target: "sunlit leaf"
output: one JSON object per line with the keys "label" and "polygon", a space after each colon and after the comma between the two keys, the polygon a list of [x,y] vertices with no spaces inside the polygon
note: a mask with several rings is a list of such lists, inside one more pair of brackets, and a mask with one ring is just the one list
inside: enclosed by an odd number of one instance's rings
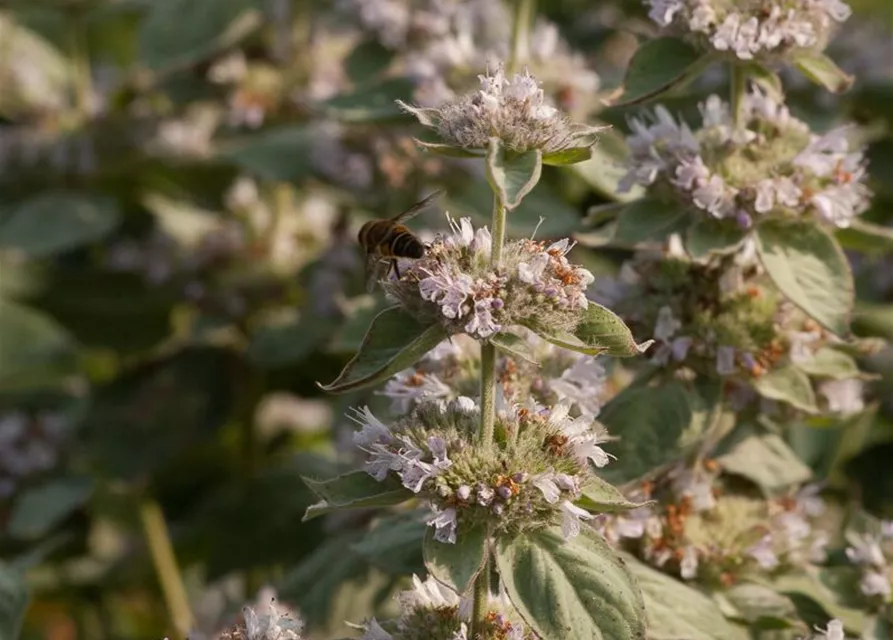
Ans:
{"label": "sunlit leaf", "polygon": [[438,542],[434,537],[434,527],[429,527],[425,534],[423,548],[426,568],[435,579],[459,594],[467,593],[484,567],[489,553],[488,546],[488,536],[486,528],[480,524],[459,527],[455,543]]}
{"label": "sunlit leaf", "polygon": [[491,138],[486,163],[488,180],[495,191],[499,193],[500,197],[506,208],[510,210],[516,208],[537,183],[540,177],[542,168],[542,152],[536,149],[522,153],[516,153],[505,150],[499,138]]}
{"label": "sunlit leaf", "polygon": [[703,54],[687,43],[680,39],[669,37],[662,37],[645,41],[639,46],[629,64],[624,81],[624,92],[617,106],[632,106],[658,97],[672,89],[680,88],[695,79],[714,60],[711,56]]}

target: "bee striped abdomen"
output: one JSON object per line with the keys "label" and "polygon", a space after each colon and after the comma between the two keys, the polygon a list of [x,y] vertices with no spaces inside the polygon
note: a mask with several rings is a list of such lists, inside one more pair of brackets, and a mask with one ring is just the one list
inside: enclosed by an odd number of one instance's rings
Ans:
{"label": "bee striped abdomen", "polygon": [[400,226],[394,228],[386,243],[390,249],[392,256],[416,259],[422,258],[425,253],[425,247],[414,234],[404,227]]}

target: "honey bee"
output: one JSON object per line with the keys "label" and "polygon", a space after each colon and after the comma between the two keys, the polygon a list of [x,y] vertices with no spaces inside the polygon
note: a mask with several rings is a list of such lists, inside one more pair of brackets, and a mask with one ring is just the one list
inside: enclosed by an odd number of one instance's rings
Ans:
{"label": "honey bee", "polygon": [[[416,215],[443,192],[438,190],[405,211],[389,219],[372,220],[363,225],[358,234],[358,241],[366,254],[366,289],[371,292],[374,288],[376,281],[388,275],[392,268],[400,278],[397,258],[421,259],[425,255],[426,247],[407,227],[402,224]],[[386,271],[381,271],[386,264]]]}

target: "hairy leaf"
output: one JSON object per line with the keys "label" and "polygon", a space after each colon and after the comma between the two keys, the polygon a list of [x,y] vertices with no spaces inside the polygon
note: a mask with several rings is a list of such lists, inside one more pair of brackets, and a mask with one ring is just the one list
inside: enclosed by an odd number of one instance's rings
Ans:
{"label": "hairy leaf", "polygon": [[528,340],[511,332],[504,331],[491,337],[489,341],[501,352],[508,357],[519,358],[534,365],[538,365],[533,352],[532,346]]}
{"label": "hairy leaf", "polygon": [[333,393],[342,393],[378,384],[385,381],[396,373],[414,364],[444,339],[448,337],[446,331],[439,325],[424,326],[398,306],[383,311],[374,319],[358,352],[348,363],[336,379],[328,385],[319,385],[323,390]]}
{"label": "hairy leaf", "polygon": [[690,256],[696,260],[704,259],[713,254],[718,254],[722,255],[734,252],[745,238],[746,233],[738,224],[728,220],[718,220],[711,218],[702,218],[689,228],[685,238],[685,247]]}
{"label": "hairy leaf", "polygon": [[824,53],[808,50],[803,50],[794,58],[794,65],[806,77],[813,82],[820,85],[832,93],[841,93],[850,88],[854,82],[854,78],[839,68],[833,60]]}
{"label": "hairy leaf", "polygon": [[459,528],[455,544],[440,542],[434,539],[434,528],[429,526],[424,536],[423,550],[426,569],[436,580],[461,595],[469,591],[477,577],[483,569],[488,557],[488,534],[484,525],[470,525]]}
{"label": "hairy leaf", "polygon": [[411,491],[402,486],[396,478],[389,476],[380,483],[364,471],[354,471],[329,480],[320,481],[308,478],[302,478],[308,487],[322,499],[323,503],[308,507],[305,521],[340,509],[377,507],[395,505],[407,500],[414,495]]}
{"label": "hairy leaf", "polygon": [[748,635],[728,622],[715,602],[705,594],[667,575],[645,565],[631,555],[623,554],[629,571],[637,581],[644,598],[649,640],[746,640]]}
{"label": "hairy leaf", "polygon": [[769,372],[757,378],[754,382],[754,387],[761,396],[786,403],[809,413],[816,413],[818,409],[814,392],[808,376],[802,371],[790,365]]}
{"label": "hairy leaf", "polygon": [[610,513],[626,511],[650,504],[649,502],[637,503],[629,501],[616,487],[594,475],[581,490],[581,494],[575,504],[593,513]]}
{"label": "hairy leaf", "polygon": [[26,490],[17,498],[8,526],[8,531],[11,536],[21,539],[34,539],[42,537],[73,512],[85,504],[93,492],[93,482],[87,477],[67,477],[53,480]]}
{"label": "hairy leaf", "polygon": [[539,181],[542,169],[543,160],[541,151],[537,149],[521,153],[516,153],[505,150],[499,138],[491,138],[486,161],[487,174],[488,180],[495,191],[499,193],[500,198],[505,207],[510,210],[515,209]]}
{"label": "hairy leaf", "polygon": [[727,452],[717,458],[717,462],[726,472],[748,478],[769,494],[808,481],[812,475],[810,468],[805,465],[781,437],[772,433],[756,433],[752,430],[744,430],[740,436],[737,431],[733,437],[737,436],[733,444],[728,445]]}
{"label": "hairy leaf", "polygon": [[814,353],[811,359],[795,363],[797,368],[811,376],[840,380],[853,378],[861,375],[858,365],[852,357],[836,349],[825,347]]}
{"label": "hairy leaf", "polygon": [[588,527],[583,527],[580,535],[566,542],[559,529],[551,528],[528,531],[514,538],[503,538],[498,541],[495,555],[497,567],[511,602],[525,620],[541,637],[553,640],[642,640],[645,636],[645,614],[641,593],[621,560],[602,538]]}
{"label": "hairy leaf", "polygon": [[701,53],[681,39],[669,37],[662,37],[644,42],[639,46],[629,64],[624,81],[624,92],[618,106],[632,106],[658,97],[672,89],[681,88],[696,78],[712,61],[713,57]]}
{"label": "hairy leaf", "polygon": [[672,234],[682,232],[690,222],[689,213],[683,208],[654,199],[646,198],[627,204],[620,213],[613,240],[618,245],[631,247],[643,242],[659,242],[664,240]]}
{"label": "hairy leaf", "polygon": [[541,337],[558,346],[589,355],[605,354],[617,357],[627,357],[641,354],[652,344],[651,340],[641,344],[636,343],[629,328],[618,316],[608,309],[590,300],[582,320],[577,326],[572,334],[560,334],[532,324],[526,325]]}
{"label": "hairy leaf", "polygon": [[854,288],[852,277],[846,258],[833,236],[815,224],[808,222],[788,222],[768,221],[759,225],[756,230],[757,248],[760,258],[770,277],[783,294],[818,322],[836,334],[842,336],[848,333],[849,319],[853,304]]}

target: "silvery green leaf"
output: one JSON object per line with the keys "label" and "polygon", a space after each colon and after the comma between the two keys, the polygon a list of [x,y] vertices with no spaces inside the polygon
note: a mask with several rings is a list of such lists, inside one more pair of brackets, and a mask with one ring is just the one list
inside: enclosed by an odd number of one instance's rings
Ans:
{"label": "silvery green leaf", "polygon": [[640,355],[652,344],[650,340],[641,344],[636,343],[629,328],[618,316],[608,309],[589,300],[588,307],[583,312],[583,318],[571,334],[564,334],[531,324],[527,326],[544,339],[558,346],[589,355],[605,354],[617,357],[626,357]]}
{"label": "silvery green leaf", "polygon": [[513,537],[503,537],[498,540],[495,553],[496,565],[510,600],[526,622],[540,637],[552,640],[643,640],[645,636],[645,614],[642,595],[624,563],[598,534],[588,527],[583,527],[579,535],[570,540],[565,540],[560,530],[555,527],[528,531]]}
{"label": "silvery green leaf", "polygon": [[731,443],[726,444],[724,453],[716,458],[717,462],[726,472],[747,478],[770,495],[781,490],[807,482],[812,476],[812,471],[797,455],[778,434],[770,433],[760,433],[752,429],[745,429],[734,432]]}
{"label": "silvery green leaf", "polygon": [[668,203],[655,199],[645,198],[627,204],[619,213],[613,242],[619,245],[632,247],[640,243],[653,242],[662,242],[672,234],[683,232],[691,222],[689,212],[681,206]]}
{"label": "silvery green leaf", "polygon": [[341,509],[378,507],[395,505],[410,499],[414,494],[403,486],[396,478],[389,476],[380,483],[364,471],[355,471],[327,480],[318,480],[303,478],[308,487],[321,498],[322,502],[308,507],[304,521]]}
{"label": "silvery green leaf", "polygon": [[651,504],[650,502],[637,503],[629,501],[616,487],[597,476],[593,476],[581,489],[580,497],[574,502],[579,506],[593,513],[610,513],[626,511]]}
{"label": "silvery green leaf", "polygon": [[35,539],[43,537],[53,528],[88,501],[93,492],[93,483],[88,477],[71,477],[55,479],[27,489],[17,497],[8,524],[8,534],[19,539]]}
{"label": "silvery green leaf", "polygon": [[809,413],[816,413],[818,409],[814,392],[807,374],[791,365],[772,370],[756,378],[753,385],[757,392],[764,397],[786,403]]}
{"label": "silvery green leaf", "polygon": [[486,527],[481,524],[469,524],[458,529],[455,543],[445,543],[437,541],[434,537],[435,530],[430,526],[424,534],[423,551],[426,569],[439,582],[461,595],[467,593],[473,585],[475,580],[484,568],[489,554],[489,542]]}
{"label": "silvery green leaf", "polygon": [[543,161],[542,151],[536,149],[520,153],[507,151],[498,138],[491,138],[486,160],[487,176],[492,188],[498,193],[503,204],[510,210],[515,209],[523,199],[536,185],[540,178]]}
{"label": "silvery green leaf", "polygon": [[841,70],[830,57],[821,52],[809,50],[803,50],[794,57],[794,66],[805,76],[814,83],[818,84],[833,93],[842,93],[851,87],[854,81],[854,77]]}
{"label": "silvery green leaf", "polygon": [[671,90],[683,87],[699,76],[714,59],[711,55],[702,53],[681,39],[670,37],[662,37],[645,41],[639,46],[629,64],[624,81],[624,92],[616,106],[632,106],[654,99]]}
{"label": "silvery green leaf", "polygon": [[844,336],[849,332],[849,320],[853,305],[854,286],[849,265],[843,252],[833,236],[816,224],[809,222],[786,222],[769,220],[758,225],[756,230],[757,250],[761,261],[771,279],[782,293],[811,317],[837,335]]}
{"label": "silvery green leaf", "polygon": [[319,385],[323,390],[333,393],[341,393],[378,384],[385,381],[398,372],[414,364],[444,339],[448,337],[446,332],[439,324],[427,326],[421,324],[413,317],[397,306],[383,311],[374,319],[358,352],[348,363],[336,379],[328,385]]}

